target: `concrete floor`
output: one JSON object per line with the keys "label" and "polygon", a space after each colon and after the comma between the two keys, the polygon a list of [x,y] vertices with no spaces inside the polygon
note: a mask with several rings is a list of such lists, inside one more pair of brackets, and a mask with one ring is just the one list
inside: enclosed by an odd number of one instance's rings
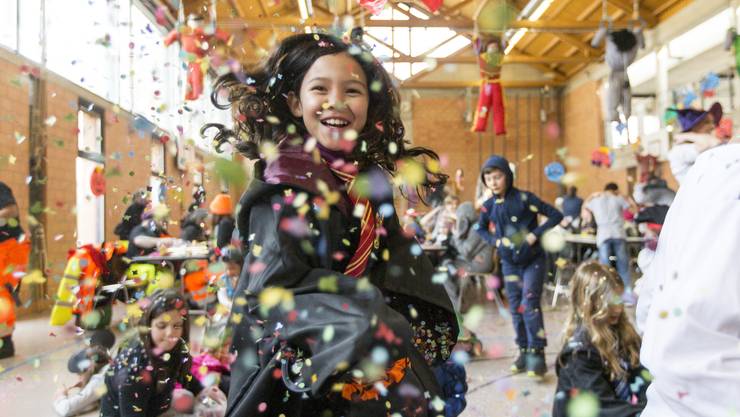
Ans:
{"label": "concrete floor", "polygon": [[[562,305],[553,310],[545,306],[545,324],[549,337],[550,345],[546,350],[549,369],[549,373],[543,382],[536,382],[523,375],[511,375],[509,367],[516,353],[513,342],[513,332],[508,318],[502,316],[493,308],[488,308],[477,332],[483,342],[487,357],[470,362],[467,366],[469,382],[468,405],[461,417],[549,417],[555,388],[554,358],[560,346],[560,334],[567,309]],[[18,323],[14,337],[17,356],[0,361],[0,415],[10,417],[32,416],[43,417],[55,415],[51,406],[55,392],[61,384],[72,385],[76,378],[66,370],[67,359],[82,346],[82,338],[74,334],[74,328],[49,328],[47,316],[24,319]],[[123,314],[118,309],[114,315],[114,321]],[[96,416],[95,411],[84,416]]]}

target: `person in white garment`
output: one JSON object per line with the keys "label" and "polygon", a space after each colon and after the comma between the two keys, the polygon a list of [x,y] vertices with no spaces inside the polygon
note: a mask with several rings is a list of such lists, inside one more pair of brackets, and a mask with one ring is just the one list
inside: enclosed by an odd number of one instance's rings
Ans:
{"label": "person in white garment", "polygon": [[647,406],[640,417],[727,417],[740,415],[740,140],[736,139],[727,145],[715,147],[702,153],[686,176],[667,215],[659,240],[655,258],[647,270],[637,307],[637,323],[643,334],[641,361],[655,377],[647,393]]}
{"label": "person in white garment", "polygon": [[719,103],[714,103],[708,111],[693,109],[682,109],[676,110],[679,123],[682,131],[675,136],[675,143],[667,155],[671,171],[680,186],[685,177],[701,153],[720,144],[721,140],[715,134],[711,134],[719,124],[723,114],[722,107]]}

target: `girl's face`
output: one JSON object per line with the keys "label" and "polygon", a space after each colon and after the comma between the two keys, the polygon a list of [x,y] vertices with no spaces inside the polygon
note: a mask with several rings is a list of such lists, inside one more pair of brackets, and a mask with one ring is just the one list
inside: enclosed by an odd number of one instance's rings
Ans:
{"label": "girl's face", "polygon": [[161,314],[151,321],[151,338],[155,348],[163,353],[173,350],[182,336],[183,332],[184,320],[179,310],[171,310]]}
{"label": "girl's face", "polygon": [[241,270],[241,265],[235,262],[227,262],[226,265],[226,272],[229,277],[233,278],[237,278],[240,276]]}
{"label": "girl's face", "polygon": [[309,134],[325,147],[331,150],[349,150],[354,144],[354,138],[365,128],[369,103],[369,95],[366,76],[358,62],[345,52],[332,55],[324,55],[314,62],[305,76],[297,96],[292,91],[288,96],[288,104],[294,116],[301,117]]}

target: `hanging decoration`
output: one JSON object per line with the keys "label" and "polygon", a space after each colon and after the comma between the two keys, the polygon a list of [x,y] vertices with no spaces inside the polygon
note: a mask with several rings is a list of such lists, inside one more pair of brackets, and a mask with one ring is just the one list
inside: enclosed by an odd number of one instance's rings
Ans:
{"label": "hanging decoration", "polygon": [[204,73],[210,65],[208,57],[209,53],[215,50],[214,45],[220,42],[227,44],[231,42],[231,35],[219,29],[215,29],[210,33],[206,32],[201,26],[203,18],[199,16],[192,14],[188,16],[187,25],[172,30],[164,39],[164,45],[168,46],[175,42],[180,42],[181,46],[181,57],[188,63],[187,68],[187,91],[184,99],[190,101],[197,100],[202,93],[203,89],[203,81]]}
{"label": "hanging decoration", "polygon": [[700,90],[702,97],[713,97],[716,93],[716,88],[719,86],[720,80],[719,76],[713,72],[709,72],[702,80],[700,84]]}
{"label": "hanging decoration", "polygon": [[559,162],[555,161],[550,163],[546,165],[544,171],[547,179],[552,182],[559,183],[565,173],[565,167]]}
{"label": "hanging decoration", "polygon": [[614,155],[612,151],[607,146],[602,146],[592,152],[591,157],[591,161],[592,165],[599,167],[603,167],[610,168],[614,160]]}
{"label": "hanging decoration", "polygon": [[422,1],[432,13],[436,12],[441,6],[443,2],[443,0],[422,0]]}
{"label": "hanging decoration", "polygon": [[478,7],[474,15],[476,30],[476,34],[480,33],[485,34],[503,33],[509,27],[511,22],[516,19],[518,13],[517,9],[505,0],[483,0]]}
{"label": "hanging decoration", "polygon": [[359,5],[369,11],[371,14],[376,15],[380,14],[384,8],[388,0],[359,0]]}
{"label": "hanging decoration", "polygon": [[698,97],[691,85],[689,85],[680,90],[679,95],[681,98],[682,108],[690,108],[694,102]]}
{"label": "hanging decoration", "polygon": [[731,27],[728,31],[725,40],[724,45],[724,49],[728,51],[733,50],[734,54],[735,64],[736,71],[740,74],[740,37],[734,27]]}
{"label": "hanging decoration", "polygon": [[476,11],[475,18],[475,32],[472,44],[476,55],[480,73],[482,79],[479,92],[479,97],[473,121],[472,132],[485,132],[487,128],[487,121],[490,113],[493,120],[493,126],[494,134],[501,135],[506,133],[503,93],[500,81],[501,67],[505,48],[504,41],[497,33],[506,26],[513,17],[506,11],[510,9],[507,2],[498,0],[491,1],[485,0]]}
{"label": "hanging decoration", "polygon": [[102,167],[95,167],[91,174],[90,181],[90,188],[92,193],[95,197],[99,197],[105,193],[106,183],[105,178]]}
{"label": "hanging decoration", "polygon": [[[597,48],[606,38],[605,55],[605,61],[611,70],[609,78],[609,84],[607,98],[607,104],[608,120],[620,122],[619,108],[621,107],[624,120],[628,120],[631,114],[631,88],[627,74],[627,68],[634,62],[639,48],[644,48],[643,28],[644,24],[641,20],[634,29],[624,29],[613,31],[611,25],[611,21],[606,11],[607,0],[603,0],[603,6],[602,21],[591,43],[592,47]],[[639,16],[635,9],[635,17]],[[639,5],[635,1],[635,8]]]}

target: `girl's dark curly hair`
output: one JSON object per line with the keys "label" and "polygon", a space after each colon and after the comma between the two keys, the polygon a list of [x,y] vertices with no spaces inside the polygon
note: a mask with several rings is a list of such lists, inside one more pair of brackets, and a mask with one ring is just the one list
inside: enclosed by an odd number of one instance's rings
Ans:
{"label": "girl's dark curly hair", "polygon": [[[214,139],[217,151],[225,143],[232,143],[242,154],[251,159],[260,159],[259,150],[260,144],[266,141],[276,142],[293,134],[306,137],[308,133],[301,118],[297,118],[291,113],[286,98],[289,92],[299,93],[302,82],[313,63],[322,56],[347,53],[362,67],[368,83],[369,102],[366,126],[358,133],[357,143],[350,157],[358,162],[360,170],[375,164],[391,174],[396,174],[396,161],[416,157],[438,160],[438,155],[432,150],[422,147],[406,147],[408,142],[404,141],[404,128],[400,116],[400,97],[385,69],[371,54],[368,47],[355,38],[346,42],[329,34],[314,33],[293,35],[283,40],[277,50],[260,66],[244,73],[230,73],[220,76],[214,84],[211,100],[216,107],[223,110],[231,108],[234,114],[234,129],[229,129],[220,124],[210,123],[202,127],[201,134],[212,127],[218,129]],[[441,173],[427,170],[427,181],[423,188],[440,187],[446,182],[447,176]],[[219,102],[219,93],[224,90],[228,92],[228,99],[226,103]],[[389,150],[390,143],[395,143],[397,150],[393,155]],[[421,198],[423,190],[417,188],[416,192]]]}

